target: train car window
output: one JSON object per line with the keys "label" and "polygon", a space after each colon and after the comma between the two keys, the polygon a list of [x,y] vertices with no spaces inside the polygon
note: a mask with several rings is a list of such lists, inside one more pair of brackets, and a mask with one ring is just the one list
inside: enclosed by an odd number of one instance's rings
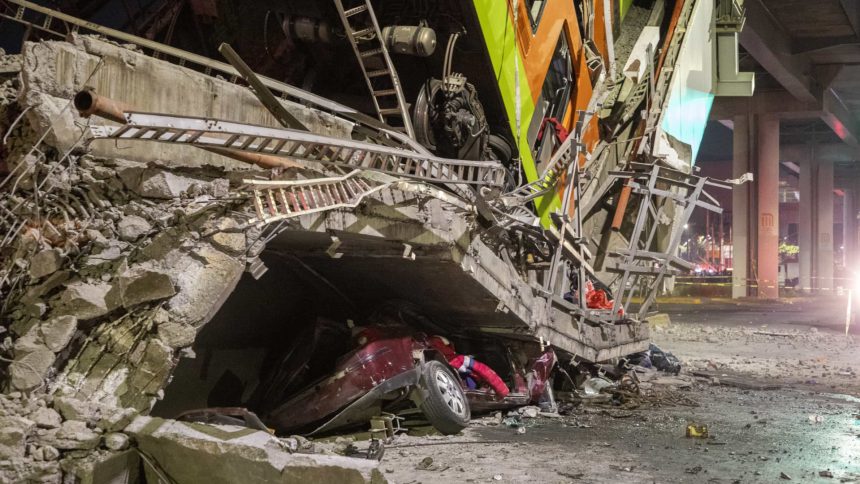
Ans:
{"label": "train car window", "polygon": [[528,11],[533,33],[537,31],[537,27],[540,21],[544,8],[546,4],[550,0],[524,0]]}
{"label": "train car window", "polygon": [[574,74],[568,42],[564,31],[562,31],[542,87],[540,96],[535,106],[535,110],[528,132],[528,139],[532,147],[536,162],[540,168],[547,162],[559,144],[558,139],[558,128],[563,121],[570,101]]}

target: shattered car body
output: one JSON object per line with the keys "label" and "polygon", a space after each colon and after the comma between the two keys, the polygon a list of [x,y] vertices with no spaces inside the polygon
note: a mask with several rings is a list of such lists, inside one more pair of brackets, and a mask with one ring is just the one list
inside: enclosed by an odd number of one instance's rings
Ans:
{"label": "shattered car body", "polygon": [[[541,350],[530,345],[506,346],[502,340],[462,341],[462,347],[479,350],[474,359],[491,361],[495,372],[502,376],[511,393],[500,396],[489,387],[450,366],[445,356],[426,334],[414,331],[423,321],[402,317],[403,313],[414,313],[414,308],[394,304],[395,314],[400,316],[397,324],[365,327],[356,339],[356,348],[337,358],[333,369],[300,389],[285,394],[284,401],[274,401],[270,396],[260,399],[266,402],[264,421],[279,433],[305,432],[309,435],[329,433],[333,430],[365,423],[372,417],[384,413],[397,414],[401,409],[422,408],[429,397],[439,399],[451,414],[427,415],[433,425],[442,432],[455,433],[462,429],[462,423],[457,423],[457,414],[464,416],[474,412],[509,408],[540,402],[551,382],[550,376],[557,360],[552,349]],[[269,388],[275,381],[280,385],[287,381],[280,374],[292,374],[297,366],[307,365],[306,360],[291,360],[290,365],[276,364],[279,374],[270,376],[264,385]],[[445,370],[428,376],[428,364],[432,361],[441,363]],[[403,323],[406,318],[412,326]]]}

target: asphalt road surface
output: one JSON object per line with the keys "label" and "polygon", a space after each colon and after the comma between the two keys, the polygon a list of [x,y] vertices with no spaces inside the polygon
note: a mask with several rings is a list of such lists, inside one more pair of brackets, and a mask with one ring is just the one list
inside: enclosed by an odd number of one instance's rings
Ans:
{"label": "asphalt road surface", "polygon": [[[698,483],[860,482],[860,349],[854,335],[844,336],[844,300],[834,298],[775,304],[748,303],[662,304],[658,309],[671,315],[671,323],[654,328],[654,341],[665,350],[675,353],[685,364],[679,378],[657,375],[643,385],[645,396],[624,406],[584,405],[569,407],[562,417],[525,419],[525,433],[501,423],[492,415],[477,419],[461,436],[402,437],[387,449],[381,467],[391,481],[401,483],[465,482]],[[709,439],[687,438],[684,433],[689,423],[708,425]]]}

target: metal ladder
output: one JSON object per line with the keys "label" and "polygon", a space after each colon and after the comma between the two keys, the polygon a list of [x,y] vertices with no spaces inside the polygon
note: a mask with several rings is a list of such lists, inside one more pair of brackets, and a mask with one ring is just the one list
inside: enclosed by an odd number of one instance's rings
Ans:
{"label": "metal ladder", "polygon": [[341,208],[354,208],[368,195],[386,187],[390,183],[380,183],[361,177],[359,169],[341,177],[322,178],[297,181],[242,180],[251,193],[259,225],[263,225],[289,218]]}
{"label": "metal ladder", "polygon": [[339,138],[283,128],[272,128],[220,120],[159,114],[126,112],[127,124],[120,126],[89,126],[94,139],[126,139],[190,145],[202,148],[222,148],[253,153],[260,153],[308,162],[315,162],[347,168],[374,171],[429,182],[501,187],[505,179],[505,169],[499,162],[444,159],[428,154],[361,141]]}
{"label": "metal ladder", "polygon": [[543,173],[538,179],[530,183],[523,185],[515,190],[503,195],[502,200],[506,206],[512,206],[521,205],[547,194],[556,188],[559,178],[567,169],[572,160],[575,159],[577,151],[574,136],[569,136],[561,146],[557,149]]}
{"label": "metal ladder", "polygon": [[579,153],[585,151],[583,146],[580,142],[583,136],[584,131],[589,124],[594,115],[594,111],[579,111],[580,115],[574,130],[556,150],[540,177],[533,182],[523,185],[512,191],[503,195],[502,200],[506,206],[512,206],[523,205],[528,202],[551,192],[556,189],[560,176],[567,171],[570,164],[576,160]]}
{"label": "metal ladder", "polygon": [[[380,120],[394,127],[402,128],[410,138],[414,138],[414,131],[399,79],[384,43],[378,23],[370,1],[333,0],[364,76]],[[392,120],[400,119],[400,125],[392,124]],[[344,3],[348,4],[349,8],[345,7]]]}

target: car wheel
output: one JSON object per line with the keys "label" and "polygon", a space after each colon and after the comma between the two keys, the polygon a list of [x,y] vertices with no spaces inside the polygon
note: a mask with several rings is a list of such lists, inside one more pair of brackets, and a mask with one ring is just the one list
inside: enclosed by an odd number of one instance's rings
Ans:
{"label": "car wheel", "polygon": [[443,434],[456,434],[468,425],[471,416],[469,406],[459,380],[444,363],[434,360],[430,360],[424,365],[423,372],[424,389],[428,395],[420,407],[425,416],[434,427]]}

